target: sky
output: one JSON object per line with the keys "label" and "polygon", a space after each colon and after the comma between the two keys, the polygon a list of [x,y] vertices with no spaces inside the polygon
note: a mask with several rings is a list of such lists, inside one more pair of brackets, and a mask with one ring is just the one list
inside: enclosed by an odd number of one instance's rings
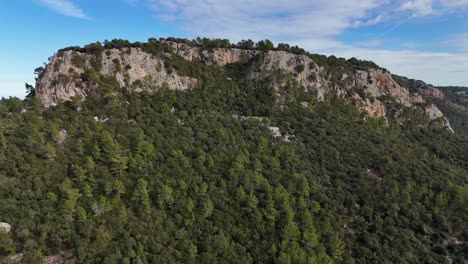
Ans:
{"label": "sky", "polygon": [[25,83],[34,84],[34,69],[42,64],[59,49],[70,46],[82,46],[93,42],[119,38],[134,41],[145,41],[151,37],[168,37],[193,38],[198,37],[227,38],[236,43],[243,39],[261,40],[269,39],[276,43],[282,42],[300,46],[310,52],[349,58],[354,57],[373,61],[394,73],[441,86],[468,86],[468,0],[268,0],[71,0],[2,0],[0,6],[0,97],[16,96],[21,98],[25,96]]}

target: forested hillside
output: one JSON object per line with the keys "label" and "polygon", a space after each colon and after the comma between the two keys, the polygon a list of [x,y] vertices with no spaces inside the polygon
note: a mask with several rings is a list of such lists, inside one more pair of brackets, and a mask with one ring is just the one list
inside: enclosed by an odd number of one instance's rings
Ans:
{"label": "forested hillside", "polygon": [[[355,100],[377,100],[356,86],[346,91],[349,97],[327,92],[320,101],[317,94],[305,89],[295,79],[304,69],[296,69],[296,75],[282,71],[263,72],[262,78],[252,78],[252,60],[242,60],[221,66],[183,59],[171,49],[154,51],[163,52],[174,80],[173,71],[197,80],[194,88],[172,90],[168,85],[149,85],[143,82],[124,88],[115,79],[100,75],[89,65],[74,82],[93,82],[86,98],[75,96],[46,108],[31,86],[29,100],[3,99],[0,104],[0,221],[11,225],[11,232],[0,232],[0,260],[9,263],[43,263],[46,257],[64,255],[70,263],[465,263],[467,256],[468,139],[458,134],[458,124],[455,134],[436,126],[424,110],[425,101],[403,107],[390,95],[380,96],[386,115],[370,117]],[[349,61],[309,54],[329,77],[326,82],[334,83],[345,72],[377,67],[373,63],[354,60]],[[256,50],[264,55],[271,48],[267,42]],[[102,54],[115,46],[98,48]],[[39,68],[39,82],[46,73]]]}
{"label": "forested hillside", "polygon": [[444,99],[435,99],[435,102],[437,105],[444,113],[450,121],[451,125],[457,133],[466,137],[468,136],[468,87],[441,87],[439,88],[445,95]]}

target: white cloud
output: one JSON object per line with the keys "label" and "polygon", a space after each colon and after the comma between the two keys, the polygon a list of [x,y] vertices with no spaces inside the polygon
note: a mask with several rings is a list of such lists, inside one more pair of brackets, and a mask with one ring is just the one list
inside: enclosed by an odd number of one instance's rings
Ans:
{"label": "white cloud", "polygon": [[39,3],[51,9],[56,12],[66,16],[82,19],[89,19],[89,17],[85,14],[83,10],[79,8],[72,2],[68,0],[37,0]]}
{"label": "white cloud", "polygon": [[212,37],[228,37],[232,39],[249,38],[256,38],[261,35],[269,39],[291,38],[295,36],[308,35],[315,38],[320,38],[328,36],[335,36],[352,26],[352,22],[362,18],[371,10],[379,6],[381,1],[375,0],[318,0],[314,1],[296,0],[287,1],[279,0],[259,0],[255,1],[245,0],[234,1],[230,0],[201,0],[197,1],[179,0],[147,0],[147,5],[154,10],[157,16],[175,18],[187,31]]}
{"label": "white cloud", "polygon": [[381,14],[372,19],[366,20],[368,21],[356,20],[357,21],[353,22],[353,26],[355,27],[366,26],[374,25],[380,23],[384,18],[385,17]]}
{"label": "white cloud", "polygon": [[405,0],[399,6],[398,10],[403,11],[411,11],[413,17],[419,17],[431,15],[444,15],[448,13],[452,13],[458,11],[454,8],[461,8],[468,7],[468,0],[413,0],[409,1]]}
{"label": "white cloud", "polygon": [[[345,0],[292,0],[288,1],[278,0],[259,0],[255,1],[243,0],[234,1],[230,0],[139,0],[154,11],[155,17],[178,25],[194,36],[228,38],[233,41],[250,38],[256,40],[267,38],[275,42],[284,42],[300,46],[311,52],[342,56],[347,58],[354,57],[373,61],[395,73],[422,80],[438,85],[468,85],[468,76],[464,74],[468,71],[468,52],[450,53],[424,52],[413,50],[386,50],[376,48],[383,44],[382,36],[411,19],[444,14],[448,10],[456,13],[468,0]],[[396,24],[376,38],[367,41],[363,39],[352,44],[345,44],[337,40],[338,36],[350,28],[377,24],[383,22]]]}
{"label": "white cloud", "polygon": [[468,5],[468,0],[441,0],[441,2],[443,5],[455,7],[455,6],[459,6]]}
{"label": "white cloud", "polygon": [[462,33],[464,34],[460,34],[454,35],[450,37],[445,41],[443,41],[443,44],[445,44],[459,51],[464,52],[468,52],[468,33]]}
{"label": "white cloud", "polygon": [[413,16],[425,16],[431,14],[433,11],[432,4],[432,0],[416,0],[412,1],[407,1],[401,4],[399,8],[399,10],[406,11],[411,11],[413,12]]}

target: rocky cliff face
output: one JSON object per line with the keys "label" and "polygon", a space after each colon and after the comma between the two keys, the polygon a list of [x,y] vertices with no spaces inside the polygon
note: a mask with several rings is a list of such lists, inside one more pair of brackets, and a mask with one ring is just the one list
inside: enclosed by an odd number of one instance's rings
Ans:
{"label": "rocky cliff face", "polygon": [[415,93],[411,94],[406,88],[400,86],[392,77],[388,72],[384,72],[379,69],[370,69],[367,71],[363,71],[357,70],[355,78],[357,87],[361,87],[373,97],[378,97],[386,95],[389,95],[393,97],[401,104],[408,107],[416,103],[423,103],[424,101],[420,94]]}
{"label": "rocky cliff face", "polygon": [[[291,74],[293,79],[302,87],[307,91],[316,93],[318,100],[323,100],[326,92],[328,93],[330,85],[329,80],[326,75],[321,73],[325,71],[310,58],[304,55],[297,55],[283,51],[270,51],[264,54],[262,61],[261,59],[259,63],[260,72],[265,72],[274,74],[279,70]],[[262,77],[260,73],[255,76],[258,78]],[[279,87],[285,83],[278,83]]]}
{"label": "rocky cliff face", "polygon": [[[191,76],[185,76],[167,65],[167,60],[174,56],[178,56],[189,64],[196,61],[214,67],[222,67],[228,64],[243,62],[251,62],[251,78],[256,79],[264,78],[268,76],[275,80],[272,84],[274,88],[282,87],[292,80],[298,84],[306,91],[316,94],[318,100],[323,100],[328,93],[334,93],[341,97],[347,97],[372,118],[386,118],[387,110],[384,103],[379,99],[386,96],[394,98],[396,102],[404,107],[422,107],[432,120],[444,119],[443,115],[437,107],[433,105],[425,106],[425,101],[422,95],[441,98],[443,94],[437,89],[420,81],[416,81],[398,76],[393,76],[389,73],[380,69],[371,68],[344,72],[337,77],[332,75],[329,70],[315,62],[312,58],[306,55],[299,55],[283,51],[273,51],[263,52],[256,50],[249,50],[234,48],[224,48],[204,49],[178,42],[161,42],[170,48],[172,52],[161,52],[157,55],[148,53],[137,47],[104,50],[99,54],[80,52],[71,50],[60,52],[54,55],[36,84],[36,94],[46,106],[55,106],[58,102],[69,100],[76,95],[84,98],[98,94],[98,88],[111,81],[121,89],[131,89],[135,91],[149,90],[162,86],[166,86],[171,89],[183,90],[197,87],[198,80]],[[286,74],[290,78],[277,78],[280,74]],[[442,126],[450,127],[447,121]]]}
{"label": "rocky cliff face", "polygon": [[[145,89],[148,87],[167,85],[172,89],[182,90],[196,87],[197,80],[193,78],[178,75],[177,72],[166,69],[164,60],[144,52],[137,48],[130,48],[126,49],[114,49],[108,50],[97,58],[96,55],[82,53],[74,51],[67,51],[55,54],[36,84],[36,94],[46,106],[54,106],[60,101],[65,101],[75,96],[80,96],[84,98],[96,94],[102,78],[113,77],[120,87],[131,87],[137,91]],[[97,59],[101,60],[98,63],[100,67],[96,70],[95,62],[92,62]]]}
{"label": "rocky cliff face", "polygon": [[222,67],[228,64],[235,63],[246,60],[250,59],[259,53],[259,51],[251,50],[244,50],[236,48],[226,49],[228,48],[219,48],[210,50],[202,50],[197,47],[192,47],[186,44],[182,43],[170,42],[165,43],[172,47],[175,53],[183,58],[188,61],[200,60],[209,65],[214,65]]}

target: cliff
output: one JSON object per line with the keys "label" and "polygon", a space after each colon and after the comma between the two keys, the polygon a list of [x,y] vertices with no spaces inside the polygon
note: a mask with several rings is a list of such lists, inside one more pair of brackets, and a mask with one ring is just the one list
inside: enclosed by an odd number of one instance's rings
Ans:
{"label": "cliff", "polygon": [[49,107],[78,96],[84,99],[89,96],[99,95],[101,90],[124,89],[135,91],[151,90],[163,86],[177,90],[193,89],[198,86],[199,78],[190,71],[178,70],[188,65],[195,69],[201,65],[214,68],[222,68],[230,64],[247,63],[251,69],[248,78],[255,80],[269,78],[273,88],[278,89],[292,81],[308,92],[315,94],[318,100],[323,101],[329,93],[348,99],[371,118],[387,118],[388,110],[381,98],[393,98],[400,107],[417,107],[428,113],[430,119],[451,130],[450,125],[436,106],[426,103],[425,96],[442,98],[443,94],[437,89],[420,81],[411,80],[403,77],[392,75],[386,70],[376,67],[357,67],[346,64],[338,65],[325,64],[309,54],[299,54],[281,50],[264,50],[242,49],[237,47],[225,48],[208,48],[172,41],[161,40],[155,44],[137,45],[93,50],[79,49],[68,49],[59,51],[53,56],[36,83],[36,94],[45,106]]}
{"label": "cliff", "polygon": [[134,86],[136,90],[141,90],[151,86],[161,86],[166,84],[172,89],[182,90],[196,87],[197,80],[193,78],[178,75],[177,72],[170,72],[164,66],[164,60],[163,60],[136,48],[130,48],[126,49],[111,49],[100,55],[99,68],[94,65],[95,55],[71,51],[65,51],[54,55],[42,75],[37,81],[36,86],[36,94],[46,106],[54,106],[60,101],[65,101],[78,95],[84,98],[97,94],[101,79],[112,76],[120,87],[129,87]]}

